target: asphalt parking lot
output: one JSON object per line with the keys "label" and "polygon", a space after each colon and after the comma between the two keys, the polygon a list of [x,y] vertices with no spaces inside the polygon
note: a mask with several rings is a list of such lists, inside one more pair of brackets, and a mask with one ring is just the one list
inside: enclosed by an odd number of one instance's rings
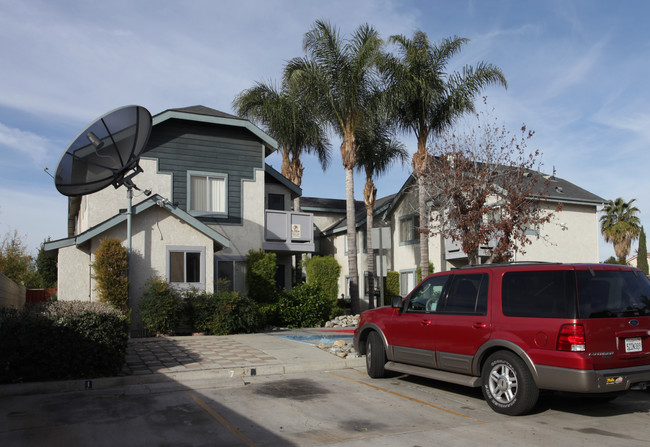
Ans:
{"label": "asphalt parking lot", "polygon": [[582,398],[559,394],[544,395],[533,414],[517,417],[499,415],[488,408],[479,389],[471,389],[409,376],[399,376],[378,380],[369,379],[363,367],[235,377],[224,375],[186,380],[169,379],[148,384],[122,384],[112,387],[71,392],[4,395],[0,401],[0,445],[97,446],[132,445],[219,446],[410,446],[439,445],[452,446],[485,445],[512,446],[586,445],[647,446],[650,441],[650,391],[633,391],[609,403],[601,404]]}

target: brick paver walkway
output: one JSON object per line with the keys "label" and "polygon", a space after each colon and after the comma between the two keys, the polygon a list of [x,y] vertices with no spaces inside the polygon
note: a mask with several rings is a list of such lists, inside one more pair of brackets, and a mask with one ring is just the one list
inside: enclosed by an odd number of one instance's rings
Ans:
{"label": "brick paver walkway", "polygon": [[278,364],[279,360],[258,349],[246,345],[228,337],[199,336],[195,337],[162,337],[146,339],[130,339],[127,349],[125,366],[122,371],[122,375],[134,375],[149,374],[157,372],[176,372],[223,368],[245,367]]}

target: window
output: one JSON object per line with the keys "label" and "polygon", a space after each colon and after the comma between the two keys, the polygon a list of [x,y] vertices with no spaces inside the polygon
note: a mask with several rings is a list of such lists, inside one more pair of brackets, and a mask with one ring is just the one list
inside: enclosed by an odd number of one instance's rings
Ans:
{"label": "window", "polygon": [[189,205],[189,211],[193,213],[212,213],[225,214],[227,211],[227,175],[195,173],[188,173],[189,195],[188,201]]}
{"label": "window", "polygon": [[215,290],[228,291],[235,291],[243,294],[247,293],[245,280],[246,274],[246,264],[245,260],[225,260],[215,259],[215,273],[216,283]]}
{"label": "window", "polygon": [[487,310],[487,304],[489,276],[486,274],[461,274],[453,276],[446,299],[443,312],[457,314],[476,314],[485,315]]}
{"label": "window", "polygon": [[593,270],[592,272],[586,271],[577,271],[577,278],[579,309],[579,318],[610,318],[650,316],[650,283],[642,274],[631,271],[607,271]]}
{"label": "window", "polygon": [[285,202],[284,204],[285,199],[283,194],[277,194],[269,193],[268,196],[268,209],[273,210],[281,210],[279,211],[285,210]]}
{"label": "window", "polygon": [[502,298],[503,314],[507,316],[549,318],[576,318],[576,307],[575,276],[572,271],[565,271],[561,270],[551,271],[508,272],[503,276],[502,291]]}
{"label": "window", "polygon": [[444,287],[449,277],[448,275],[431,277],[423,283],[411,294],[406,311],[409,312],[435,312],[438,308],[438,304],[443,292]]}
{"label": "window", "polygon": [[419,240],[419,234],[417,230],[419,226],[419,217],[416,215],[402,216],[399,221],[399,230],[400,240],[399,238],[400,245],[404,245],[417,243]]}
{"label": "window", "polygon": [[400,272],[400,294],[403,298],[408,295],[415,285],[415,269],[410,271],[404,271]]}
{"label": "window", "polygon": [[167,269],[169,282],[175,285],[201,288],[205,287],[205,248],[183,247],[168,247],[168,267]]}
{"label": "window", "polygon": [[[357,253],[367,253],[367,244],[366,231],[362,230],[356,232],[356,239]],[[348,257],[348,239],[347,232],[344,236],[344,255]]]}

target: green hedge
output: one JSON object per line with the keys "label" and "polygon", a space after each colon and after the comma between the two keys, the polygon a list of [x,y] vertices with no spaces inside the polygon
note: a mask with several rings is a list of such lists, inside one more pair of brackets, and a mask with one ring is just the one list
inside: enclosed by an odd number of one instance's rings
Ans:
{"label": "green hedge", "polygon": [[330,318],[334,305],[332,301],[322,292],[318,286],[306,283],[297,284],[290,292],[283,294],[280,298],[278,305],[278,312],[282,325],[290,328],[319,327]]}
{"label": "green hedge", "polygon": [[260,303],[271,303],[275,302],[277,298],[277,294],[275,276],[277,268],[276,257],[276,253],[267,253],[260,249],[259,251],[251,250],[249,251],[246,258],[246,281],[248,289],[248,296],[253,300]]}
{"label": "green hedge", "polygon": [[249,298],[236,292],[220,291],[214,293],[196,292],[186,294],[186,307],[191,325],[198,331],[210,335],[224,335],[238,333],[248,333],[256,331],[261,325],[260,315],[256,304]]}
{"label": "green hedge", "polygon": [[145,292],[139,304],[140,314],[145,328],[155,334],[172,335],[178,327],[183,317],[183,304],[179,293],[168,285],[165,279],[157,277],[152,277],[147,282]]}
{"label": "green hedge", "polygon": [[331,300],[333,304],[336,304],[338,299],[338,282],[341,270],[341,267],[333,256],[315,256],[305,262],[308,283],[314,285],[318,286],[324,295]]}
{"label": "green hedge", "polygon": [[20,382],[87,378],[113,376],[120,372],[124,362],[128,339],[128,320],[124,314],[105,303],[73,301],[60,301],[36,304],[21,311],[1,309],[0,314],[0,383],[16,383]]}
{"label": "green hedge", "polygon": [[400,296],[399,277],[399,273],[396,271],[388,271],[387,276],[385,280],[385,304],[390,304],[393,296]]}

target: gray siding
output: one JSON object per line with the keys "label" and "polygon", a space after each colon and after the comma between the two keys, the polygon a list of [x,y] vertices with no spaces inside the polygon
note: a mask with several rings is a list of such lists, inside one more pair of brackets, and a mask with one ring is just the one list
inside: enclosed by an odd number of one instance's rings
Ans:
{"label": "gray siding", "polygon": [[200,216],[199,220],[207,224],[242,224],[242,180],[254,180],[255,169],[264,169],[263,147],[261,142],[253,135],[244,129],[218,125],[177,120],[170,120],[154,126],[144,156],[158,159],[160,172],[173,174],[173,201],[178,203],[181,209],[188,211],[187,200],[187,171],[199,171],[228,175],[228,217]]}

